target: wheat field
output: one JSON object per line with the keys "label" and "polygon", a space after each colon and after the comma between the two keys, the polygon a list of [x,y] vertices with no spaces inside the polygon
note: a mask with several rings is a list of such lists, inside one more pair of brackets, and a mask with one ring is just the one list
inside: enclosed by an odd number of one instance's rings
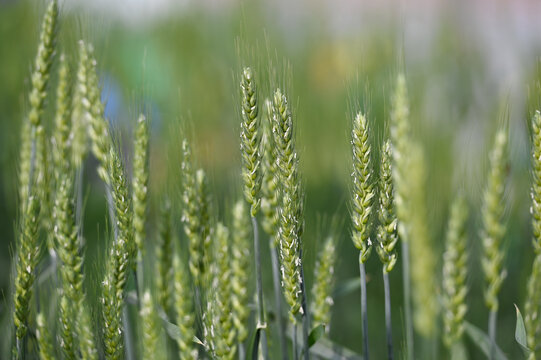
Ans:
{"label": "wheat field", "polygon": [[[482,96],[467,89],[468,70],[457,81],[466,89],[443,101],[404,54],[392,52],[379,61],[366,57],[366,78],[357,70],[336,80],[346,59],[332,41],[324,48],[289,58],[273,30],[254,40],[246,29],[228,44],[223,60],[209,55],[222,49],[210,33],[224,24],[213,24],[204,32],[196,16],[174,29],[174,23],[153,30],[153,47],[144,47],[136,70],[124,75],[133,105],[125,106],[112,82],[116,58],[131,54],[120,46],[108,46],[89,19],[74,16],[55,0],[47,0],[34,16],[36,23],[20,46],[32,60],[30,72],[18,79],[19,102],[10,100],[8,88],[2,103],[12,120],[2,117],[3,143],[2,182],[4,254],[0,261],[3,297],[0,309],[0,358],[27,359],[447,359],[535,359],[541,355],[541,117],[537,73],[523,82],[528,95]],[[180,77],[153,69],[161,41],[173,48],[176,33],[188,54],[175,66],[185,67]],[[247,6],[241,22],[247,29],[257,28],[256,10]],[[485,123],[459,122],[457,113],[467,118],[485,114]],[[11,16],[28,18],[13,5]],[[385,42],[368,47],[385,53]],[[110,42],[118,41],[115,28],[110,28]],[[452,87],[453,72],[442,81]],[[0,33],[8,44],[7,25]],[[0,72],[8,86],[14,81]]]}

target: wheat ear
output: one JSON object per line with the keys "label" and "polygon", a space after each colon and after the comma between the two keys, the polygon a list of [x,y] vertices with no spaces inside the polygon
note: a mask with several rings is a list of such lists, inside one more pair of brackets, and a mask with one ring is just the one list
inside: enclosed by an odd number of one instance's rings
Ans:
{"label": "wheat ear", "polygon": [[[289,314],[294,328],[294,344],[296,344],[296,337],[297,315],[301,315],[303,324],[302,328],[305,348],[304,357],[309,358],[308,344],[309,318],[307,312],[307,305],[302,260],[302,248],[301,239],[304,229],[304,192],[301,177],[299,173],[299,160],[295,146],[293,120],[286,96],[282,94],[281,90],[277,89],[274,94],[273,105],[273,133],[277,151],[277,161],[282,185],[281,190],[280,224],[278,231],[281,262],[282,284],[285,299],[290,308]],[[297,352],[294,348],[294,357],[297,358]]]}
{"label": "wheat ear", "polygon": [[280,179],[280,174],[277,162],[277,150],[272,133],[273,119],[273,102],[267,98],[264,103],[264,123],[262,127],[263,131],[261,143],[261,147],[263,152],[262,159],[262,171],[263,175],[261,189],[261,211],[263,216],[262,223],[263,229],[269,236],[269,243],[271,258],[272,273],[274,293],[275,313],[279,315],[276,318],[278,330],[278,335],[282,358],[287,360],[288,354],[285,323],[282,313],[281,281],[278,249],[279,243],[278,231],[280,218],[280,191],[279,187]]}
{"label": "wheat ear", "polygon": [[381,162],[378,185],[379,189],[379,199],[377,237],[378,242],[376,249],[383,266],[383,278],[384,284],[385,306],[386,336],[387,340],[388,359],[392,360],[394,358],[393,351],[391,310],[391,300],[389,280],[389,273],[395,266],[397,259],[395,247],[398,240],[397,233],[397,220],[395,215],[394,202],[394,191],[392,175],[392,151],[390,141],[386,140],[382,146],[381,155]]}
{"label": "wheat ear", "polygon": [[[256,216],[260,206],[261,168],[261,157],[260,148],[261,136],[260,121],[258,116],[259,110],[259,106],[254,76],[251,68],[248,67],[243,70],[242,78],[240,83],[241,93],[241,113],[242,117],[241,128],[241,151],[243,162],[242,173],[242,177],[244,181],[244,191],[245,197],[250,206],[250,212],[254,236],[254,250],[255,272],[257,303],[257,327],[260,331],[261,336],[256,338],[257,340],[261,339],[261,345],[264,359],[268,358],[266,327],[264,304],[262,276],[261,271],[261,253],[257,220]],[[260,345],[257,343],[253,345],[258,349]]]}
{"label": "wheat ear", "polygon": [[[147,200],[149,169],[148,160],[149,152],[149,134],[148,121],[144,115],[140,115],[136,125],[135,136],[133,170],[132,178],[133,196],[133,216],[134,238],[135,244],[137,248],[137,267],[136,271],[137,279],[137,289],[141,289],[143,285],[143,256],[144,248],[143,246],[146,235],[145,227],[147,208]],[[167,265],[171,265],[170,261]]]}
{"label": "wheat ear", "polygon": [[232,310],[232,306],[230,297],[231,281],[231,272],[229,248],[229,231],[223,224],[217,223],[214,234],[216,240],[214,252],[214,258],[210,269],[213,276],[212,286],[209,290],[206,320],[205,336],[208,340],[212,354],[218,359],[233,359],[236,351],[236,330],[233,323]]}
{"label": "wheat ear", "polygon": [[411,291],[409,245],[408,231],[406,229],[408,222],[409,209],[407,203],[409,191],[406,181],[409,169],[406,162],[411,142],[410,135],[409,112],[409,104],[405,76],[399,73],[396,83],[392,100],[391,123],[390,129],[392,149],[392,169],[393,185],[395,190],[394,197],[397,220],[397,230],[401,243],[403,284],[404,288],[404,306],[407,360],[414,360],[414,348],[413,325],[411,310]]}
{"label": "wheat ear", "polygon": [[164,357],[163,347],[160,347],[161,327],[159,320],[151,294],[148,289],[144,293],[142,298],[140,314],[143,328],[143,337],[142,341],[143,349],[142,359],[149,360]]}
{"label": "wheat ear", "polygon": [[369,141],[369,129],[367,119],[362,113],[358,113],[353,120],[352,139],[353,170],[352,175],[353,189],[352,200],[352,222],[353,226],[352,239],[355,246],[359,251],[359,259],[361,290],[361,302],[363,349],[365,359],[369,359],[367,319],[367,310],[365,268],[365,264],[371,252],[372,243],[369,237],[370,230],[369,225],[373,199],[375,195],[371,181],[371,177],[372,171],[370,161],[371,148]]}
{"label": "wheat ear", "polygon": [[501,248],[501,244],[505,231],[505,227],[503,223],[505,181],[507,169],[507,133],[505,129],[501,129],[496,134],[493,147],[490,153],[490,170],[486,187],[483,196],[482,214],[483,226],[481,233],[483,247],[482,266],[485,276],[486,285],[485,292],[485,302],[490,312],[489,321],[489,335],[491,342],[491,354],[490,359],[494,359],[495,347],[496,327],[498,307],[498,294],[506,273],[503,267],[504,252]]}
{"label": "wheat ear", "polygon": [[[88,151],[88,136],[91,119],[91,104],[89,96],[89,88],[91,84],[89,82],[89,73],[93,70],[93,66],[89,57],[88,48],[86,44],[81,40],[78,45],[78,62],[74,87],[73,94],[73,102],[71,115],[72,159],[75,169],[80,168]],[[92,101],[96,101],[95,97]]]}
{"label": "wheat ear", "polygon": [[312,289],[312,314],[315,326],[321,324],[325,326],[328,334],[331,317],[331,307],[333,304],[332,294],[334,282],[334,270],[337,257],[336,248],[336,240],[335,236],[329,236],[325,241],[318,255],[315,268],[314,283]]}
{"label": "wheat ear", "polygon": [[59,76],[59,80],[57,90],[57,97],[55,119],[55,124],[54,139],[55,145],[53,153],[54,157],[54,161],[55,177],[57,181],[63,173],[69,172],[71,144],[70,136],[71,128],[70,110],[71,108],[70,85],[70,76],[68,63],[64,54],[60,55],[60,63],[58,72]]}
{"label": "wheat ear", "polygon": [[176,318],[176,322],[180,332],[177,338],[178,353],[180,359],[188,359],[197,357],[197,351],[192,340],[195,335],[194,325],[195,319],[191,294],[192,290],[190,287],[186,270],[177,254],[173,257],[174,277],[174,297]]}
{"label": "wheat ear", "polygon": [[250,227],[249,214],[245,205],[244,201],[240,200],[234,204],[233,213],[233,225],[231,251],[231,283],[232,289],[231,300],[233,312],[233,320],[237,333],[237,341],[239,344],[239,351],[243,348],[242,344],[248,335],[248,329],[246,324],[250,313],[246,305],[250,299],[247,286],[249,278],[250,264]]}
{"label": "wheat ear", "polygon": [[25,351],[23,341],[28,331],[28,327],[30,300],[34,292],[33,287],[35,279],[35,270],[38,263],[40,252],[38,233],[40,207],[38,198],[35,196],[29,196],[25,213],[22,216],[22,224],[17,245],[16,275],[15,280],[14,305],[14,319],[16,342],[16,350],[20,357]]}
{"label": "wheat ear", "polygon": [[57,358],[54,350],[53,341],[51,337],[45,317],[43,313],[38,313],[36,320],[37,329],[36,330],[36,336],[38,341],[39,351],[39,356],[41,360],[52,360]]}
{"label": "wheat ear", "polygon": [[531,273],[528,280],[524,319],[527,335],[527,344],[531,351],[529,355],[529,360],[535,360],[539,354],[539,335],[541,332],[541,235],[541,113],[537,110],[532,120],[532,183],[531,192],[532,204],[531,209],[533,236],[532,243],[535,255]]}
{"label": "wheat ear", "polygon": [[51,66],[55,49],[56,30],[58,21],[58,5],[56,0],[52,0],[49,4],[43,18],[39,43],[34,65],[34,70],[31,76],[31,90],[29,96],[30,109],[27,117],[23,123],[23,134],[21,144],[21,157],[19,163],[19,199],[23,214],[26,202],[31,192],[30,188],[33,183],[33,174],[36,163],[37,146],[40,132],[44,137],[44,130],[42,119],[50,73]]}
{"label": "wheat ear", "polygon": [[460,341],[464,330],[464,317],[467,311],[466,297],[468,290],[466,281],[467,273],[467,261],[468,257],[467,248],[467,239],[465,231],[465,225],[468,215],[468,209],[464,198],[458,195],[452,205],[446,237],[446,244],[445,248],[443,270],[443,300],[444,312],[443,316],[444,322],[444,342],[449,349],[452,349],[453,345]]}
{"label": "wheat ear", "polygon": [[158,305],[167,313],[169,313],[173,304],[173,289],[170,285],[170,281],[173,276],[173,232],[171,220],[171,205],[166,201],[162,208],[160,220],[160,233],[159,242],[156,249],[156,272],[157,276],[156,281],[156,285]]}

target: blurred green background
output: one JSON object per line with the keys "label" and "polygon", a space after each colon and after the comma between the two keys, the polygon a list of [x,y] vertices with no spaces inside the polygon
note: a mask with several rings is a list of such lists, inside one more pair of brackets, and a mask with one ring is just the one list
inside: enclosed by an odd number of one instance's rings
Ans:
{"label": "blurred green background", "polygon": [[[487,170],[487,154],[495,129],[508,119],[510,125],[511,161],[506,211],[508,229],[505,240],[507,278],[501,291],[498,342],[510,358],[519,358],[522,352],[514,341],[515,315],[513,304],[523,307],[526,281],[533,257],[529,213],[529,119],[540,103],[538,58],[541,53],[541,25],[534,16],[541,8],[533,1],[449,1],[373,2],[339,0],[297,1],[134,1],[86,2],[74,0],[63,2],[58,47],[75,65],[77,40],[84,39],[94,43],[108,118],[122,136],[125,152],[129,159],[132,126],[139,112],[146,112],[152,120],[151,159],[151,207],[148,244],[156,240],[155,213],[165,189],[178,204],[179,140],[182,130],[191,136],[199,163],[210,175],[218,218],[229,219],[228,207],[240,194],[238,75],[241,66],[252,65],[260,81],[260,97],[269,96],[274,85],[286,87],[292,104],[306,192],[306,232],[303,239],[309,287],[318,244],[329,230],[330,217],[337,216],[341,225],[337,269],[337,287],[358,275],[357,254],[349,238],[350,126],[355,110],[365,110],[372,125],[373,145],[377,149],[386,135],[394,80],[399,70],[406,71],[415,137],[423,144],[428,160],[427,204],[431,234],[436,256],[441,259],[449,202],[460,188],[467,193],[471,211],[469,224],[470,260],[468,320],[485,330],[488,315],[482,297],[483,282],[479,260],[480,197]],[[10,260],[12,256],[17,215],[16,183],[21,119],[25,116],[30,73],[36,50],[44,1],[0,1],[0,263],[0,288],[3,300],[10,299]],[[95,172],[95,159],[86,162],[86,197],[85,228],[91,273],[99,267],[106,217],[104,192]],[[355,291],[335,299],[330,337],[337,343],[361,352],[359,292]],[[370,342],[373,358],[385,358],[383,292],[380,262],[374,253],[367,264]],[[399,263],[391,276],[395,347],[402,348],[402,283]],[[467,341],[473,359],[483,355]],[[264,273],[267,290],[272,290],[270,272]],[[0,306],[3,318],[9,313],[6,300]],[[50,123],[53,101],[50,97],[46,118]],[[98,275],[86,276],[90,287]],[[374,151],[374,165],[378,164],[378,151]],[[180,216],[175,217],[180,235]],[[54,74],[50,86],[57,82]]]}

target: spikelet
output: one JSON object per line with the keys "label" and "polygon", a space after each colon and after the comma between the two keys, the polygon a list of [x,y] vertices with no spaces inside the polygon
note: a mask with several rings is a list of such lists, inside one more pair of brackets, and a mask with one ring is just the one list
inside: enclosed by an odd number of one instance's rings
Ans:
{"label": "spikelet", "polygon": [[148,164],[148,150],[149,134],[148,123],[144,115],[140,115],[136,125],[135,136],[132,187],[133,185],[133,214],[134,240],[139,254],[143,253],[143,244],[145,237],[145,226],[147,202],[147,190],[149,173]]}
{"label": "spikelet", "polygon": [[176,338],[180,359],[191,359],[197,357],[197,351],[192,340],[195,335],[194,325],[195,321],[192,300],[192,290],[189,285],[188,278],[186,275],[186,270],[179,258],[176,254],[173,259],[174,275],[174,304],[176,316],[176,320],[179,331],[179,336]]}
{"label": "spikelet", "polygon": [[506,273],[502,266],[504,254],[501,248],[501,242],[505,232],[505,228],[503,224],[504,205],[503,201],[505,186],[505,182],[507,167],[507,132],[503,129],[496,133],[494,145],[490,154],[490,170],[487,185],[484,192],[483,197],[482,215],[483,225],[481,236],[483,244],[483,250],[482,265],[486,280],[485,299],[486,304],[490,311],[494,312],[498,310],[498,300],[497,296]]}
{"label": "spikelet", "polygon": [[156,251],[156,272],[157,276],[156,281],[156,285],[158,305],[168,314],[172,306],[173,298],[173,289],[170,285],[170,281],[173,276],[173,233],[171,219],[171,205],[166,201],[162,208],[160,220],[160,236]]}
{"label": "spikelet", "polygon": [[333,304],[332,293],[334,282],[334,268],[336,261],[336,238],[333,236],[329,236],[326,240],[322,248],[319,253],[315,268],[314,283],[312,289],[312,312],[314,324],[316,326],[322,324],[328,329],[331,318],[331,307]]}
{"label": "spikelet", "polygon": [[273,131],[277,152],[277,161],[280,173],[280,178],[282,185],[282,202],[280,210],[280,223],[278,232],[280,249],[282,282],[285,298],[290,308],[290,318],[293,323],[297,323],[297,315],[301,312],[302,290],[300,247],[300,239],[303,229],[303,195],[298,167],[298,157],[294,146],[293,125],[291,114],[286,97],[277,89],[274,95],[273,108]]}
{"label": "spikelet", "polygon": [[72,144],[72,160],[76,169],[80,167],[88,151],[88,136],[91,119],[91,105],[89,97],[89,73],[92,68],[91,61],[89,57],[87,45],[82,41],[79,41],[78,62],[74,88],[73,105],[71,116],[71,120],[72,126],[71,130]]}
{"label": "spikelet", "polygon": [[352,221],[354,229],[352,235],[352,239],[356,248],[360,250],[360,260],[363,264],[367,260],[371,252],[372,243],[369,237],[369,222],[372,209],[372,204],[374,193],[371,181],[371,173],[370,156],[371,150],[368,137],[369,131],[366,117],[359,112],[354,119],[352,133],[353,169],[352,177],[353,181]]}
{"label": "spikelet", "polygon": [[396,244],[398,240],[396,228],[397,224],[394,207],[394,196],[392,176],[392,152],[389,140],[383,143],[381,154],[381,167],[379,177],[379,205],[378,214],[379,224],[377,230],[378,245],[376,247],[377,252],[383,265],[384,271],[387,273],[391,271],[396,263],[397,259],[397,255],[395,249]]}
{"label": "spikelet", "polygon": [[524,319],[527,336],[527,344],[530,349],[536,349],[529,354],[529,360],[535,360],[540,353],[538,340],[541,333],[541,310],[540,306],[541,300],[541,113],[537,110],[532,120],[532,183],[531,192],[532,204],[531,208],[533,236],[532,243],[535,254],[532,271],[528,280]]}
{"label": "spikelet", "polygon": [[259,107],[254,76],[251,68],[247,67],[243,69],[242,79],[240,83],[241,91],[241,113],[242,117],[241,128],[241,150],[243,162],[242,173],[242,177],[244,181],[244,194],[247,201],[251,206],[250,213],[252,217],[255,217],[260,205],[261,169],[261,159],[260,148],[261,134],[258,115]]}
{"label": "spikelet", "polygon": [[467,238],[465,232],[465,225],[468,215],[468,210],[464,198],[458,195],[452,205],[446,237],[446,249],[443,256],[444,260],[443,269],[443,281],[444,333],[443,335],[444,343],[450,348],[461,339],[464,329],[464,317],[467,311],[467,305],[465,300],[468,289],[466,284],[467,270]]}
{"label": "spikelet", "polygon": [[38,341],[39,351],[39,356],[41,360],[52,360],[56,358],[55,352],[54,351],[53,342],[43,313],[39,313],[36,318],[37,329],[36,330],[36,336]]}
{"label": "spikelet", "polygon": [[231,262],[231,284],[232,292],[231,297],[233,321],[237,332],[237,341],[241,343],[245,340],[248,334],[248,330],[246,326],[249,314],[249,309],[246,305],[250,301],[247,286],[249,277],[250,265],[250,245],[251,227],[246,207],[244,201],[240,200],[234,205],[233,212],[233,227],[231,253],[232,257]]}
{"label": "spikelet", "polygon": [[43,19],[38,50],[34,65],[34,70],[31,77],[31,91],[29,95],[29,100],[30,108],[28,116],[23,122],[21,144],[21,157],[19,163],[19,199],[23,213],[28,198],[30,194],[30,187],[33,182],[33,176],[34,168],[37,163],[36,157],[39,152],[37,148],[39,140],[39,132],[45,137],[42,119],[47,87],[50,75],[50,71],[55,48],[55,43],[56,31],[58,20],[58,9],[57,0],[52,0],[48,6]]}
{"label": "spikelet", "polygon": [[147,360],[163,358],[163,347],[160,347],[161,327],[158,316],[155,309],[153,300],[149,290],[146,290],[142,299],[140,313],[143,331],[143,336],[142,340],[143,350],[142,359]]}
{"label": "spikelet", "polygon": [[38,197],[31,195],[28,199],[28,205],[25,212],[22,217],[22,226],[20,230],[17,246],[16,276],[15,281],[14,304],[14,317],[15,333],[17,341],[21,341],[25,336],[28,330],[29,310],[30,300],[34,291],[33,286],[35,279],[35,270],[39,260],[40,249],[38,236],[39,214],[40,210]]}
{"label": "spikelet", "polygon": [[272,132],[272,102],[267,98],[264,104],[265,116],[265,122],[263,127],[262,144],[263,153],[262,158],[262,171],[263,175],[261,189],[261,210],[263,215],[262,224],[264,231],[268,234],[271,239],[271,246],[278,247],[278,239],[277,235],[279,220],[279,175],[279,170],[277,164],[277,155]]}

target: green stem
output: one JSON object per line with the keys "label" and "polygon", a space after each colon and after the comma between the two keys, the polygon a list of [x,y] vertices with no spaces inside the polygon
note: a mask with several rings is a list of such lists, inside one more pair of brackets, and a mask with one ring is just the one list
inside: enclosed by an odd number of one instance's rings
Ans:
{"label": "green stem", "polygon": [[303,311],[302,314],[303,335],[304,355],[304,360],[309,360],[310,356],[309,351],[308,337],[309,331],[309,319],[307,305],[306,293],[305,288],[304,273],[302,259],[302,247],[300,251],[301,266],[300,264],[301,287],[301,291],[302,299],[301,306]]}
{"label": "green stem", "polygon": [[385,299],[385,315],[386,333],[388,356],[388,360],[393,360],[393,351],[392,332],[391,309],[391,301],[390,294],[389,277],[384,267],[383,272],[384,289]]}
{"label": "green stem", "polygon": [[363,350],[364,360],[369,360],[368,334],[367,308],[366,287],[366,279],[365,268],[364,264],[361,260],[361,253],[359,256],[360,279],[361,293],[361,306],[362,328]]}
{"label": "green stem", "polygon": [[[251,220],[253,228],[254,240],[255,271],[256,280],[257,304],[258,308],[257,323],[257,328],[261,328],[261,339],[260,337],[262,351],[264,359],[268,359],[268,354],[266,332],[266,327],[264,310],[263,291],[262,283],[261,266],[261,255],[259,237],[257,219],[252,215]],[[258,347],[259,345],[257,342],[254,346]]]}
{"label": "green stem", "polygon": [[490,348],[489,359],[492,360],[495,358],[496,342],[496,332],[497,314],[497,310],[491,310],[489,315],[489,319],[488,328],[489,333],[488,333],[490,341]]}
{"label": "green stem", "polygon": [[288,358],[286,336],[286,331],[284,319],[282,313],[281,283],[280,278],[280,273],[277,249],[274,245],[273,239],[271,239],[270,244],[271,259],[274,290],[275,302],[275,308],[278,330],[278,334],[280,347],[283,360],[287,360]]}
{"label": "green stem", "polygon": [[413,329],[411,309],[411,288],[410,277],[409,254],[409,244],[405,241],[401,241],[402,259],[403,278],[404,294],[404,309],[405,317],[406,337],[407,359],[412,360],[414,359],[414,348]]}
{"label": "green stem", "polygon": [[246,358],[245,350],[244,345],[242,342],[239,342],[238,345],[238,352],[237,350],[238,355],[238,359],[241,360],[245,360]]}
{"label": "green stem", "polygon": [[293,354],[293,358],[294,360],[298,360],[298,351],[297,346],[298,348],[297,339],[297,325],[295,322],[293,325],[293,334],[292,332],[293,339],[292,346]]}
{"label": "green stem", "polygon": [[127,360],[135,360],[133,345],[131,329],[130,325],[129,312],[127,304],[123,305],[123,314],[122,318],[123,320],[124,334],[125,352]]}

